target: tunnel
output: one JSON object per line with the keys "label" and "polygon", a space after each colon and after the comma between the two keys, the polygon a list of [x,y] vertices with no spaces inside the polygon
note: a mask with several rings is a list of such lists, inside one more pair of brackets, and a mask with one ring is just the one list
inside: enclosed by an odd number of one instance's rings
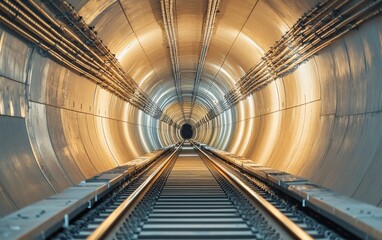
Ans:
{"label": "tunnel", "polygon": [[0,3],[0,217],[55,194],[105,171],[115,168],[143,155],[188,139],[249,159],[256,163],[305,178],[314,183],[349,197],[382,208],[381,174],[382,164],[382,22],[380,1],[260,0],[115,0],[6,1]]}
{"label": "tunnel", "polygon": [[191,125],[186,123],[187,124],[182,125],[181,130],[181,135],[183,139],[191,139],[194,134],[192,128],[192,126]]}

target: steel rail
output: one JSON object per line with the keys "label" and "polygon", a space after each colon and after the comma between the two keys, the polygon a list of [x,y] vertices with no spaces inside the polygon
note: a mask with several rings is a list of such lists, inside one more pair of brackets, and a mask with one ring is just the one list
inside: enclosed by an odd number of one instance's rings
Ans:
{"label": "steel rail", "polygon": [[254,191],[234,175],[207,154],[197,146],[191,142],[195,149],[196,149],[207,158],[214,168],[224,177],[232,182],[249,196],[251,200],[253,200],[265,210],[287,231],[297,239],[309,240],[314,239],[310,235],[303,230],[287,217],[270,203]]}
{"label": "steel rail", "polygon": [[[313,239],[313,238],[268,202],[235,176],[193,143],[191,142],[195,149],[206,157],[210,166],[235,187],[246,194],[249,198],[262,208],[266,212],[268,213],[275,222],[279,223],[281,227],[293,237],[293,239]],[[114,231],[114,226],[125,216],[132,212],[157,180],[176,158],[176,155],[181,148],[182,144],[181,144],[137,189],[100,225],[98,227],[87,239],[105,239],[110,233]]]}
{"label": "steel rail", "polygon": [[110,231],[112,230],[112,226],[114,226],[122,216],[129,212],[133,210],[134,208],[144,196],[147,191],[149,190],[152,185],[160,176],[169,165],[174,158],[183,144],[182,142],[176,149],[157,169],[144,181],[142,185],[137,188],[126,200],[122,202],[120,206],[115,209],[97,228],[87,239],[90,240],[97,240],[105,238]]}

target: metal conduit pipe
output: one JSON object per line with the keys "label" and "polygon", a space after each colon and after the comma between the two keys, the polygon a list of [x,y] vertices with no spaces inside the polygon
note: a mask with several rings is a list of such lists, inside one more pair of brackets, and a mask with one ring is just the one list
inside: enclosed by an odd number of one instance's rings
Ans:
{"label": "metal conduit pipe", "polygon": [[[338,23],[341,17],[337,17],[335,18],[327,24],[323,25],[321,23],[325,21],[321,21],[313,27],[309,29],[308,30],[312,33],[313,31],[313,34],[311,34],[308,36],[304,33],[305,34],[300,34],[300,36],[298,36],[297,41],[303,40],[303,43],[309,42],[311,39],[316,38],[317,38],[317,35],[323,31],[326,30],[331,27],[336,23]],[[350,9],[349,10],[341,15],[350,14]],[[307,36],[304,41],[302,36],[304,35]],[[329,18],[331,14],[325,17],[325,19]],[[363,1],[365,2],[361,2],[358,4],[364,3],[367,1]],[[354,8],[351,9],[352,11]]]}
{"label": "metal conduit pipe", "polygon": [[[76,30],[81,33],[84,37],[86,41],[80,41],[85,42],[93,43],[93,45],[102,55],[106,59],[105,64],[110,63],[114,67],[115,67],[114,71],[117,70],[120,74],[125,75],[125,73],[115,57],[111,53],[109,49],[104,45],[102,44],[102,40],[97,37],[95,32],[89,28],[89,27],[69,4],[69,3],[64,0],[56,0],[54,1],[48,0],[44,2],[51,4],[54,9],[62,14],[71,24]],[[131,81],[133,85],[136,85],[135,82],[130,79],[125,80]]]}
{"label": "metal conduit pipe", "polygon": [[192,93],[191,102],[191,109],[189,117],[190,120],[192,115],[192,114],[195,101],[199,86],[200,82],[201,75],[204,67],[204,64],[210,43],[212,35],[212,30],[213,30],[216,18],[216,14],[220,3],[220,0],[209,0],[208,5],[205,23],[204,22],[204,27],[201,51],[199,58],[196,74],[195,80]]}
{"label": "metal conduit pipe", "polygon": [[[71,39],[67,41],[69,42],[69,43],[75,46],[72,42],[76,42],[81,45],[82,49],[83,47],[87,53],[91,54],[91,58],[90,56],[88,57],[90,61],[94,62],[98,67],[106,66],[110,69],[104,60],[99,57],[96,53],[85,44],[74,34],[70,31],[64,26],[60,24],[53,18],[48,14],[37,4],[32,0],[28,0],[28,4],[32,7],[50,23],[50,24],[47,23],[43,20],[40,21],[50,27],[52,24],[56,29],[60,29],[63,33],[63,34],[67,36]],[[60,34],[51,27],[52,31],[53,31],[59,35],[61,35]],[[84,52],[79,48],[78,48],[81,53]],[[84,56],[88,56],[85,53]],[[106,71],[107,74],[110,71]],[[20,0],[16,1],[20,2]],[[29,9],[31,8],[26,7]]]}
{"label": "metal conduit pipe", "polygon": [[87,72],[79,68],[65,59],[59,54],[53,51],[48,47],[42,43],[37,39],[19,27],[11,21],[3,16],[0,15],[0,20],[7,25],[23,36],[28,40],[37,45],[43,50],[50,54],[52,56],[57,60],[64,63],[64,64],[73,69],[77,71],[87,77],[97,82],[98,83],[102,83],[101,79],[96,78]]}
{"label": "metal conduit pipe", "polygon": [[[338,22],[340,22],[340,18],[338,17],[333,18],[336,11],[340,11],[340,7],[344,6],[345,4],[349,2],[350,1],[344,1],[344,2],[332,10],[332,12],[326,14],[322,20],[321,21],[317,21],[312,27],[303,31],[294,41],[305,41],[303,42],[309,41],[315,37],[315,36],[321,32],[325,31],[329,28],[331,27]],[[345,11],[347,12],[343,12],[342,15],[349,13],[350,9],[349,9]],[[332,18],[328,23],[324,24],[327,20],[328,19],[329,19]],[[304,24],[304,26],[308,26],[308,24]],[[310,35],[308,36],[307,37],[307,33]],[[305,38],[302,36],[306,36]]]}
{"label": "metal conduit pipe", "polygon": [[184,120],[186,120],[183,108],[183,102],[180,83],[181,80],[180,73],[178,54],[176,36],[175,31],[175,27],[173,11],[173,0],[161,0],[161,7],[162,15],[165,31],[169,45],[170,53],[170,58],[171,60],[175,86],[176,92],[178,99],[178,101],[181,106],[182,113]]}
{"label": "metal conduit pipe", "polygon": [[[359,20],[355,23],[349,28],[332,38],[331,41],[327,42],[325,42],[321,45],[319,46],[315,49],[310,52],[304,57],[305,59],[310,57],[322,49],[326,47],[333,41],[339,38],[353,29],[358,27],[361,24],[371,18],[381,13],[382,8],[380,8],[368,14],[363,18]],[[304,60],[297,60],[297,64],[303,61]],[[291,70],[290,69],[286,69],[281,73],[285,73],[287,70]]]}
{"label": "metal conduit pipe", "polygon": [[[42,19],[36,14],[20,0],[15,0],[16,3],[22,7],[24,11],[33,16],[33,18],[37,20],[43,27],[42,27],[34,22],[38,27],[47,32],[49,32],[49,35],[53,38],[59,39],[54,41],[59,42],[62,44],[67,48],[71,50],[73,54],[77,54],[81,59],[91,65],[95,68],[99,68],[101,70],[102,66],[91,57],[89,56],[83,51],[65,37],[61,35],[46,22]],[[4,1],[9,5],[11,4],[8,0]],[[62,43],[60,42],[63,41]]]}
{"label": "metal conduit pipe", "polygon": [[170,20],[170,28],[169,28],[172,45],[174,46],[174,51],[173,53],[175,57],[174,60],[176,64],[175,66],[178,74],[179,74],[179,66],[178,51],[176,38],[175,27],[173,10],[174,8],[174,4],[173,6],[174,1],[172,0],[170,0],[170,3],[167,9],[169,18]]}
{"label": "metal conduit pipe", "polygon": [[[309,16],[313,15],[316,9],[313,10],[308,13],[305,18],[302,19],[298,22],[304,22],[307,17],[309,21],[303,24],[297,23],[292,29],[292,31],[287,32],[282,39],[283,40],[279,42],[267,53],[266,53],[264,58],[267,62],[272,60],[269,59],[279,59],[279,61],[274,62],[271,64],[268,63],[268,66],[271,67],[279,63],[284,60],[283,57],[290,57],[290,50],[302,46],[301,42],[304,36],[308,36],[307,33],[308,31],[311,35],[310,36],[317,37],[316,30],[329,24],[321,25],[326,22],[324,19],[331,18],[332,12],[338,10],[341,7],[350,1],[335,1],[325,8],[324,12],[331,10],[331,12],[326,14],[322,19],[312,26],[306,29],[304,27],[309,25],[311,21],[315,20],[319,16],[323,14],[321,12],[309,19],[308,15]],[[241,82],[245,83],[250,79],[246,77],[244,77]],[[252,74],[257,69],[253,69],[248,75]],[[288,43],[288,48],[283,44]],[[259,66],[265,62],[261,62]],[[339,5],[334,5],[339,2]],[[335,7],[332,10],[331,7]],[[247,74],[244,76],[248,76]]]}
{"label": "metal conduit pipe", "polygon": [[[57,49],[61,53],[60,55],[68,58],[70,62],[74,62],[80,65],[79,67],[83,69],[85,72],[89,72],[93,75],[103,78],[103,74],[99,74],[99,69],[95,69],[89,66],[76,58],[78,55],[75,56],[64,48],[59,45],[63,43],[58,39],[53,37],[53,39],[48,37],[52,37],[49,32],[48,32],[35,22],[23,13],[15,6],[6,0],[5,3],[9,4],[14,10],[14,12],[10,9],[1,3],[0,4],[0,10],[2,10],[6,13],[11,15],[18,22],[24,26],[29,29],[36,35],[48,44],[46,51],[53,51],[53,49]],[[109,85],[113,85],[113,81],[106,78],[104,78],[104,82],[108,82]],[[124,90],[122,86],[121,85],[121,90]]]}
{"label": "metal conduit pipe", "polygon": [[[162,14],[164,21],[165,32],[169,43],[171,59],[174,72],[175,71],[176,71],[176,65],[175,66],[176,59],[174,55],[174,51],[176,51],[176,49],[173,49],[173,45],[175,40],[172,38],[171,31],[171,27],[167,26],[171,23],[168,20],[168,11],[169,6],[165,3],[168,3],[164,1],[161,1]],[[177,72],[176,72],[174,73],[174,77],[176,77]]]}
{"label": "metal conduit pipe", "polygon": [[[25,37],[30,41],[38,45],[42,49],[48,53],[56,60],[62,63],[68,67],[76,71],[99,84],[105,84],[105,86],[109,86],[90,74],[74,65],[65,59],[59,54],[53,51],[49,50],[49,48],[42,44],[36,39],[32,36],[27,33],[12,22],[2,16],[0,16],[0,21],[11,27],[17,32]],[[125,99],[123,98],[125,97],[117,92],[113,93],[122,99]]]}
{"label": "metal conduit pipe", "polygon": [[[340,28],[344,26],[355,19],[360,16],[362,12],[368,11],[371,8],[379,4],[379,1],[376,1],[374,4],[370,5],[359,12],[355,15],[353,15],[345,20],[339,25],[335,29],[331,29],[330,32],[322,36],[319,36],[313,43],[308,45],[300,50],[296,53],[293,54],[294,58],[290,57],[286,60],[281,63],[284,64],[277,67],[278,66],[276,66],[273,71],[278,72],[276,77],[279,77],[281,73],[282,74],[283,74],[288,70],[292,69],[296,64],[297,58],[299,63],[305,61],[307,58],[304,57],[306,52],[310,49],[314,48],[321,39],[324,39],[329,35],[333,33]],[[245,88],[251,89],[252,88],[260,83],[262,83],[269,78],[263,79],[267,76],[263,76],[263,77],[259,79],[256,82],[247,82],[240,86],[243,90],[243,95],[247,94],[247,92],[244,92]],[[286,70],[281,72],[279,72],[283,67],[287,69]],[[333,41],[329,39],[327,44],[329,44]],[[269,71],[268,73],[265,74],[269,74]],[[293,65],[291,63],[292,61]],[[248,84],[249,83],[249,85],[245,85]]]}
{"label": "metal conduit pipe", "polygon": [[[283,38],[266,54],[262,61],[239,80],[235,89],[239,89],[241,91],[229,91],[208,114],[209,120],[243,99],[249,94],[263,88],[276,79],[284,76],[294,71],[299,65],[307,60],[316,53],[337,39],[367,20],[380,13],[380,9],[376,9],[382,2],[378,0],[371,3],[368,1],[362,1],[350,6],[345,6],[349,1],[343,2],[338,5],[332,4],[324,9],[327,11],[332,7],[337,11],[342,11],[342,14],[333,18],[333,11],[329,13],[324,14],[324,18],[320,20],[311,27],[306,30],[307,24],[302,24],[300,20],[295,26],[300,26],[300,31],[295,31],[293,36],[288,31],[289,36]],[[195,126],[199,126],[206,121],[200,121],[207,118],[202,118]],[[305,39],[315,39],[311,42]],[[344,10],[339,8],[344,6]],[[343,15],[347,15],[346,19]]]}
{"label": "metal conduit pipe", "polygon": [[[381,2],[377,1],[372,4],[362,9],[355,14],[346,19],[336,26],[336,28],[332,28],[314,41],[313,44],[307,46],[299,51],[299,56],[296,58],[290,58],[289,61],[295,60],[294,65],[296,65],[304,61],[317,52],[334,41],[336,39],[348,31],[346,29],[337,36],[336,35],[329,38],[330,35],[334,33],[339,29],[345,26],[354,20],[366,13],[371,8],[376,6]],[[277,75],[279,76],[285,73],[293,67],[292,65],[282,65],[279,67],[281,70],[276,69],[275,71],[278,71]],[[321,39],[327,38],[329,39],[326,41],[321,41]]]}
{"label": "metal conduit pipe", "polygon": [[[340,16],[344,15],[349,14],[354,10],[364,3],[366,1],[362,1],[357,4],[349,9],[348,9],[341,15],[335,18],[327,24],[319,28],[310,35],[306,41],[308,43],[311,39],[315,39],[313,43],[312,44],[308,44],[301,50],[298,52],[307,52],[310,48],[314,48],[316,44],[317,43],[321,41],[321,39],[324,39],[329,35],[333,33],[338,29],[345,25],[360,15],[360,13],[359,12],[346,19],[342,21],[341,22],[342,17]],[[293,58],[288,58],[285,63],[284,61],[284,66],[287,64],[293,60]],[[322,33],[327,30],[329,31],[321,36],[318,36]],[[283,66],[279,66],[282,68]],[[368,7],[366,10],[369,9]],[[337,24],[338,22],[338,25],[334,25]]]}
{"label": "metal conduit pipe", "polygon": [[170,0],[170,4],[167,9],[167,16],[169,16],[170,22],[168,25],[170,41],[171,41],[172,53],[174,64],[173,62],[176,76],[175,77],[176,90],[181,103],[183,103],[183,100],[181,96],[180,76],[180,72],[178,54],[177,44],[175,30],[175,26],[173,12],[173,0]]}
{"label": "metal conduit pipe", "polygon": [[[267,64],[270,69],[272,69],[274,65],[279,64],[282,60],[282,64],[284,64],[284,66],[289,64],[289,62],[295,60],[292,58],[294,54],[293,55],[289,55],[285,54],[284,55],[280,57],[284,57],[287,56],[288,58],[289,59],[285,60],[282,58],[277,62],[273,64],[274,63],[269,63]],[[248,81],[243,84],[242,84],[241,88],[244,89],[246,84],[251,84]],[[297,48],[297,47],[301,47],[304,45],[300,44],[297,46],[296,45],[291,47],[293,50],[293,47]],[[291,51],[287,48],[285,48],[283,49],[288,51],[288,54],[290,54]],[[266,62],[271,60],[268,58],[266,58]],[[315,45],[313,44],[308,45],[311,47]],[[262,82],[260,78],[258,82]],[[315,37],[317,37],[316,34]],[[296,56],[299,57],[301,56]],[[317,39],[316,40],[317,42]]]}
{"label": "metal conduit pipe", "polygon": [[[330,17],[333,11],[336,11],[351,0],[346,0],[344,1],[334,1],[329,3],[322,12],[317,13],[319,14],[313,15],[314,11],[310,11],[305,18],[303,18],[299,21],[304,24],[297,24],[293,26],[292,30],[287,32],[279,43],[287,43],[290,48],[296,47],[296,44],[303,40],[303,36],[307,36],[308,33],[314,33],[315,31],[314,30],[318,28],[325,22],[324,20]],[[288,48],[284,48],[282,44],[278,44],[269,52],[265,54],[265,58],[273,58],[279,56],[283,57],[288,54]],[[320,16],[324,14],[326,13],[323,17],[309,28],[305,28],[306,26],[310,26],[312,22],[316,20]],[[305,22],[307,18],[309,20]],[[314,34],[312,35],[314,38]],[[338,4],[340,5],[335,5]]]}
{"label": "metal conduit pipe", "polygon": [[[114,69],[107,69],[103,67],[104,63],[96,61],[78,48],[62,35],[48,25],[39,17],[31,11],[28,7],[18,0],[16,1],[23,9],[19,8],[14,4],[7,0],[4,2],[10,7],[8,7],[1,3],[1,10],[15,19],[28,30],[33,33],[29,34],[25,31],[19,31],[22,29],[17,29],[17,31],[26,37],[44,50],[48,52],[56,59],[63,62],[67,66],[84,75],[114,93],[119,97],[129,102],[130,100],[136,97],[136,89],[130,85],[126,83],[126,76],[121,76],[119,72]],[[148,100],[146,95],[139,89],[139,93],[144,97],[139,97],[139,101],[144,103],[144,106],[140,105],[136,105],[148,113],[154,115],[159,119],[162,112],[158,107],[154,107],[152,101]],[[31,38],[31,34],[35,35],[42,39],[48,46],[37,39]],[[60,29],[64,29],[69,32],[67,29],[56,23]],[[147,105],[153,105],[149,108],[144,107]],[[14,24],[7,24],[10,26],[16,27]],[[10,23],[12,21],[6,21],[2,18],[6,23]],[[42,26],[36,22],[43,22]],[[100,57],[95,58],[102,61]],[[58,53],[54,50],[57,50],[61,53]],[[149,111],[145,109],[154,109]],[[43,12],[40,7],[39,11]],[[93,51],[92,54],[97,56]],[[45,13],[45,16],[50,16]],[[113,71],[111,74],[109,70]]]}
{"label": "metal conduit pipe", "polygon": [[[139,87],[132,79],[128,77],[113,54],[103,45],[101,40],[97,37],[95,32],[91,30],[82,19],[76,12],[67,2],[62,0],[58,1],[51,1],[46,1],[52,9],[61,13],[70,23],[75,29],[75,31],[80,32],[84,38],[79,42],[85,42],[92,43],[96,49],[106,59],[102,65],[107,66],[109,71],[114,75],[115,75],[119,78],[121,83],[124,83],[131,88],[134,92],[138,92],[144,96],[145,96],[144,103],[146,104],[151,103],[155,105],[155,111],[159,111],[162,115],[163,114],[161,110]],[[150,115],[154,114],[151,112],[146,112]]]}
{"label": "metal conduit pipe", "polygon": [[[194,89],[197,87],[200,80],[200,76],[203,69],[205,59],[208,49],[211,37],[211,35],[213,27],[215,21],[217,8],[220,1],[218,0],[209,0],[208,4],[208,8],[205,22],[204,26],[204,30],[202,42],[202,46],[201,53],[199,57],[199,59],[196,76],[194,87]],[[192,93],[194,94],[195,93],[195,89]]]}
{"label": "metal conduit pipe", "polygon": [[[106,59],[108,60],[106,61],[101,58],[85,44],[84,44],[82,40],[77,37],[69,31],[64,27],[63,27],[48,15],[50,21],[54,23],[57,27],[57,24],[61,30],[62,28],[64,32],[73,37],[74,35],[74,39],[83,47],[96,58],[99,62],[100,63],[96,62],[98,67],[106,69],[105,72],[111,75],[114,73],[114,75],[118,77],[118,79],[122,84],[126,82],[127,79],[130,83],[134,81],[132,81],[123,76],[121,76],[121,71],[117,71],[107,64],[109,62],[113,62],[110,58]],[[39,6],[34,3],[30,1],[29,2],[35,4],[32,6],[35,6],[40,12],[44,12]],[[127,87],[134,91],[134,84],[128,85],[130,84],[126,84],[126,88]],[[104,54],[104,56],[108,56],[110,54]],[[119,69],[121,68],[116,67]],[[47,15],[46,12],[45,15]],[[105,66],[106,68],[103,67]]]}
{"label": "metal conduit pipe", "polygon": [[[93,68],[85,65],[88,64],[95,66],[94,65],[88,61],[82,58],[81,60],[85,60],[86,64],[85,64],[81,61],[80,61],[75,57],[81,57],[81,55],[76,53],[74,50],[71,49],[60,40],[65,38],[62,37],[59,39],[56,38],[30,18],[22,12],[14,5],[7,0],[5,2],[15,10],[17,14],[16,15],[16,19],[20,21],[23,24],[29,29],[31,29],[34,34],[36,34],[44,40],[48,42],[52,47],[56,48],[62,52],[66,56],[70,58],[70,60],[79,64],[88,71],[90,71],[95,75],[99,77],[103,75],[99,70],[97,67]],[[23,19],[19,18],[20,15],[34,25],[32,26],[29,24]],[[127,90],[123,87],[125,86],[120,86],[122,90]],[[67,51],[67,50],[72,51],[70,52],[74,53],[72,54]],[[64,49],[59,45],[63,45]],[[106,72],[105,68],[103,71]],[[76,54],[76,56],[72,55]],[[35,28],[37,27],[38,29]]]}

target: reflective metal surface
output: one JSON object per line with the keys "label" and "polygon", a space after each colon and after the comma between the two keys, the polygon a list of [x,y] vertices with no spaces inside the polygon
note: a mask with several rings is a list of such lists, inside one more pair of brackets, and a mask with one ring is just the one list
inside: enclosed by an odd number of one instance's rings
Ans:
{"label": "reflective metal surface", "polygon": [[[382,152],[382,89],[381,72],[382,18],[379,14],[324,48],[290,74],[274,81],[213,119],[202,124],[194,131],[194,140],[252,159],[256,162],[304,177],[316,183],[377,206],[382,206],[382,192],[377,183],[381,182]],[[4,24],[0,22],[0,185],[1,216],[59,191],[73,184],[151,151],[177,142],[181,139],[180,129],[150,116],[84,76],[64,66]],[[177,41],[181,89],[183,104],[179,104],[175,88],[171,58],[159,0],[118,0],[112,1],[70,0],[75,12],[81,16],[119,61],[125,72],[174,123],[181,127],[187,120],[192,126],[203,118],[246,73],[259,62],[267,51],[308,11],[323,1],[235,0],[221,0],[219,6],[193,107],[192,96],[203,39],[203,28],[208,6],[207,1],[176,0],[173,11]],[[34,190],[28,197],[19,193],[20,188]],[[41,1],[35,2],[59,21]],[[190,119],[184,118],[182,112],[192,113]],[[361,1],[352,0],[344,3],[354,4]]]}

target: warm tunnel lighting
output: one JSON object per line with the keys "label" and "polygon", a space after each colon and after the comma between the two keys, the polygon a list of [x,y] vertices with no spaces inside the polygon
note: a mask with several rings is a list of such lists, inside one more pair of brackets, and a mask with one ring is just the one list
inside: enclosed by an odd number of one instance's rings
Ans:
{"label": "warm tunnel lighting", "polygon": [[[318,1],[245,1],[229,0],[213,1],[165,0],[75,1],[41,1],[56,3],[48,5],[33,1],[15,1],[5,0],[0,3],[0,210],[1,216],[65,189],[99,173],[123,164],[146,153],[191,138],[196,141],[251,159],[255,162],[306,178],[315,183],[377,206],[382,206],[382,190],[375,184],[382,181],[381,169],[382,130],[381,31],[380,1]],[[348,13],[341,17],[333,17],[331,8],[344,7]],[[42,13],[47,10],[53,15],[51,20]],[[26,189],[27,199],[19,190]],[[30,14],[23,4],[36,13]],[[52,13],[66,12],[58,17]],[[324,4],[332,6],[327,11]]]}

